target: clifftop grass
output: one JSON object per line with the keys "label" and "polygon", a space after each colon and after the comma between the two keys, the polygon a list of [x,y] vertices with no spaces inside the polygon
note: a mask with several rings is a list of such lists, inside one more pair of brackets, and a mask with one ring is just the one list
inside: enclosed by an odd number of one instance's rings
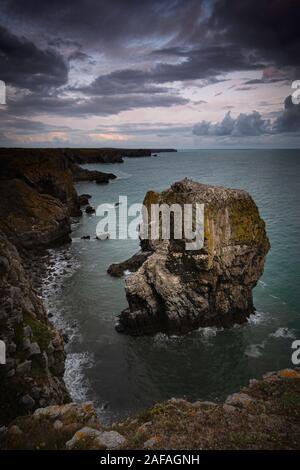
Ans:
{"label": "clifftop grass", "polygon": [[[91,404],[77,405],[73,404],[50,407],[36,411],[35,415],[17,418],[0,437],[0,447],[4,449],[65,449],[67,442],[77,430],[82,430],[83,439],[80,448],[85,449],[89,444],[83,437],[87,435],[82,428],[86,426],[96,429],[116,431],[127,439],[120,449],[170,449],[181,450],[228,449],[239,450],[268,449],[272,450],[281,449],[300,449],[300,369],[286,369],[278,372],[266,374],[262,380],[252,380],[248,387],[244,387],[241,392],[230,396],[225,403],[216,403],[201,401],[192,403],[182,399],[172,399],[164,403],[159,403],[134,418],[129,418],[110,427],[102,426],[97,419]],[[58,420],[61,424],[57,425]]]}

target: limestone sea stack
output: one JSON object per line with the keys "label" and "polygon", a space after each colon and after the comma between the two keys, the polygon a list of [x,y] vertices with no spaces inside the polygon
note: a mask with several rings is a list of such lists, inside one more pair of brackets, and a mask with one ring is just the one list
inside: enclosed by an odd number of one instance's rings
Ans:
{"label": "limestone sea stack", "polygon": [[212,326],[227,326],[244,321],[254,311],[252,291],[263,272],[266,255],[270,247],[265,228],[265,224],[254,201],[246,191],[211,186],[184,179],[161,193],[150,191],[145,196],[144,203],[147,208],[152,204],[193,204],[204,204],[204,246],[198,250],[187,250],[184,240],[171,240],[142,240],[141,245],[142,249],[153,252],[135,273],[126,278],[126,294],[129,306],[119,315],[116,327],[117,331],[134,335],[153,334],[158,332],[183,334],[199,327]]}

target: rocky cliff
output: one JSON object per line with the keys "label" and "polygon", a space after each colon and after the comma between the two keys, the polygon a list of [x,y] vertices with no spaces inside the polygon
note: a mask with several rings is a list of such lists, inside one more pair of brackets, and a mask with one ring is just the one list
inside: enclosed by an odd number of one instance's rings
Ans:
{"label": "rocky cliff", "polygon": [[19,247],[32,248],[39,246],[47,246],[52,243],[68,239],[70,231],[70,216],[80,214],[78,199],[73,182],[73,176],[68,160],[59,156],[53,157],[42,151],[38,154],[29,150],[24,151],[7,150],[0,153],[1,172],[0,177],[0,227],[6,234],[11,241]]}
{"label": "rocky cliff", "polygon": [[145,206],[150,208],[151,204],[178,204],[182,207],[186,204],[204,204],[204,246],[200,250],[186,251],[185,240],[175,240],[173,235],[170,240],[143,240],[141,244],[144,250],[153,249],[153,254],[149,256],[136,273],[126,278],[126,294],[129,307],[120,314],[116,327],[118,331],[136,335],[157,333],[157,331],[183,333],[201,326],[218,325],[228,325],[245,320],[254,311],[252,291],[263,272],[265,258],[270,246],[265,230],[265,223],[261,218],[257,207],[250,195],[244,191],[210,186],[186,180],[174,184],[168,189],[160,193],[151,191],[147,193],[144,202]]}
{"label": "rocky cliff", "polygon": [[69,398],[63,380],[65,355],[63,339],[60,334],[49,322],[42,301],[37,295],[33,288],[30,280],[23,267],[21,258],[15,246],[9,241],[4,233],[0,229],[0,339],[6,343],[6,365],[0,365],[0,423],[4,423],[19,415],[25,414],[39,407],[51,404],[62,404]]}
{"label": "rocky cliff", "polygon": [[[69,397],[63,380],[65,356],[62,336],[49,321],[41,299],[37,295],[31,284],[30,262],[33,251],[68,240],[70,231],[70,217],[80,215],[80,202],[74,186],[74,164],[61,153],[52,154],[45,150],[2,149],[0,153],[0,329],[0,339],[5,342],[8,362],[0,367],[0,425],[20,414],[26,414],[41,406],[64,403]],[[89,176],[93,180],[100,176],[94,172],[90,175],[85,172],[85,178]]]}
{"label": "rocky cliff", "polygon": [[86,181],[107,182],[115,177],[115,175],[84,169],[72,162],[63,149],[0,149],[0,227],[14,244],[27,248],[34,248],[68,240],[70,231],[70,216],[80,216],[80,203],[73,182]]}

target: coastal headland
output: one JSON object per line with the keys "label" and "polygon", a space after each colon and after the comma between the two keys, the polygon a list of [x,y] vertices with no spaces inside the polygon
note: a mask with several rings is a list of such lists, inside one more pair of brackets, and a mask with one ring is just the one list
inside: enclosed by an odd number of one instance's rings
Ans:
{"label": "coastal headland", "polygon": [[[298,369],[289,369],[264,375],[261,381],[254,380],[239,393],[232,395],[223,403],[199,401],[192,403],[179,398],[160,403],[140,415],[108,427],[102,425],[91,403],[76,404],[72,403],[64,382],[65,353],[63,332],[58,331],[51,322],[41,299],[35,290],[31,279],[30,262],[32,254],[56,244],[70,241],[71,218],[81,216],[81,203],[87,200],[89,196],[79,197],[75,187],[76,181],[109,182],[115,175],[83,169],[82,177],[80,164],[93,162],[110,163],[120,163],[123,157],[138,157],[147,156],[143,150],[99,149],[0,149],[0,339],[4,341],[7,347],[6,365],[0,366],[0,447],[4,449],[77,449],[226,449],[230,448],[243,449],[286,449],[299,448],[300,424],[299,398],[300,376]],[[138,270],[141,263],[148,263],[155,252],[151,246],[147,254],[131,261]],[[261,224],[261,250],[262,263],[269,246]],[[237,232],[235,236],[246,237],[246,233]],[[148,152],[160,152],[157,148]],[[124,269],[122,265],[117,275]]]}

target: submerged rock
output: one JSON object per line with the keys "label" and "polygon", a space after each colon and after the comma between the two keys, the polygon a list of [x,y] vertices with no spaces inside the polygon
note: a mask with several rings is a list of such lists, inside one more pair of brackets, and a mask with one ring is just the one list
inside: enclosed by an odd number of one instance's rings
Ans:
{"label": "submerged rock", "polygon": [[81,194],[83,195],[79,195],[78,198],[79,204],[80,206],[84,206],[89,205],[89,200],[91,197],[90,195],[86,194]]}
{"label": "submerged rock", "polygon": [[91,207],[93,206],[88,205],[85,210],[86,213],[89,214],[94,214],[96,212],[95,208]]}
{"label": "submerged rock", "polygon": [[194,203],[204,204],[204,246],[199,250],[186,250],[184,240],[155,240],[142,240],[141,245],[144,250],[152,249],[153,253],[147,259],[136,273],[126,279],[126,292],[129,308],[123,311],[119,317],[116,327],[118,331],[136,335],[151,334],[161,331],[168,333],[184,333],[199,327],[217,325],[227,326],[244,320],[254,311],[252,291],[263,272],[265,257],[269,250],[270,246],[265,229],[265,224],[260,215],[256,204],[246,191],[209,186],[186,179],[176,183],[161,193],[151,191],[146,194],[144,204],[149,208],[150,204],[181,204]]}

